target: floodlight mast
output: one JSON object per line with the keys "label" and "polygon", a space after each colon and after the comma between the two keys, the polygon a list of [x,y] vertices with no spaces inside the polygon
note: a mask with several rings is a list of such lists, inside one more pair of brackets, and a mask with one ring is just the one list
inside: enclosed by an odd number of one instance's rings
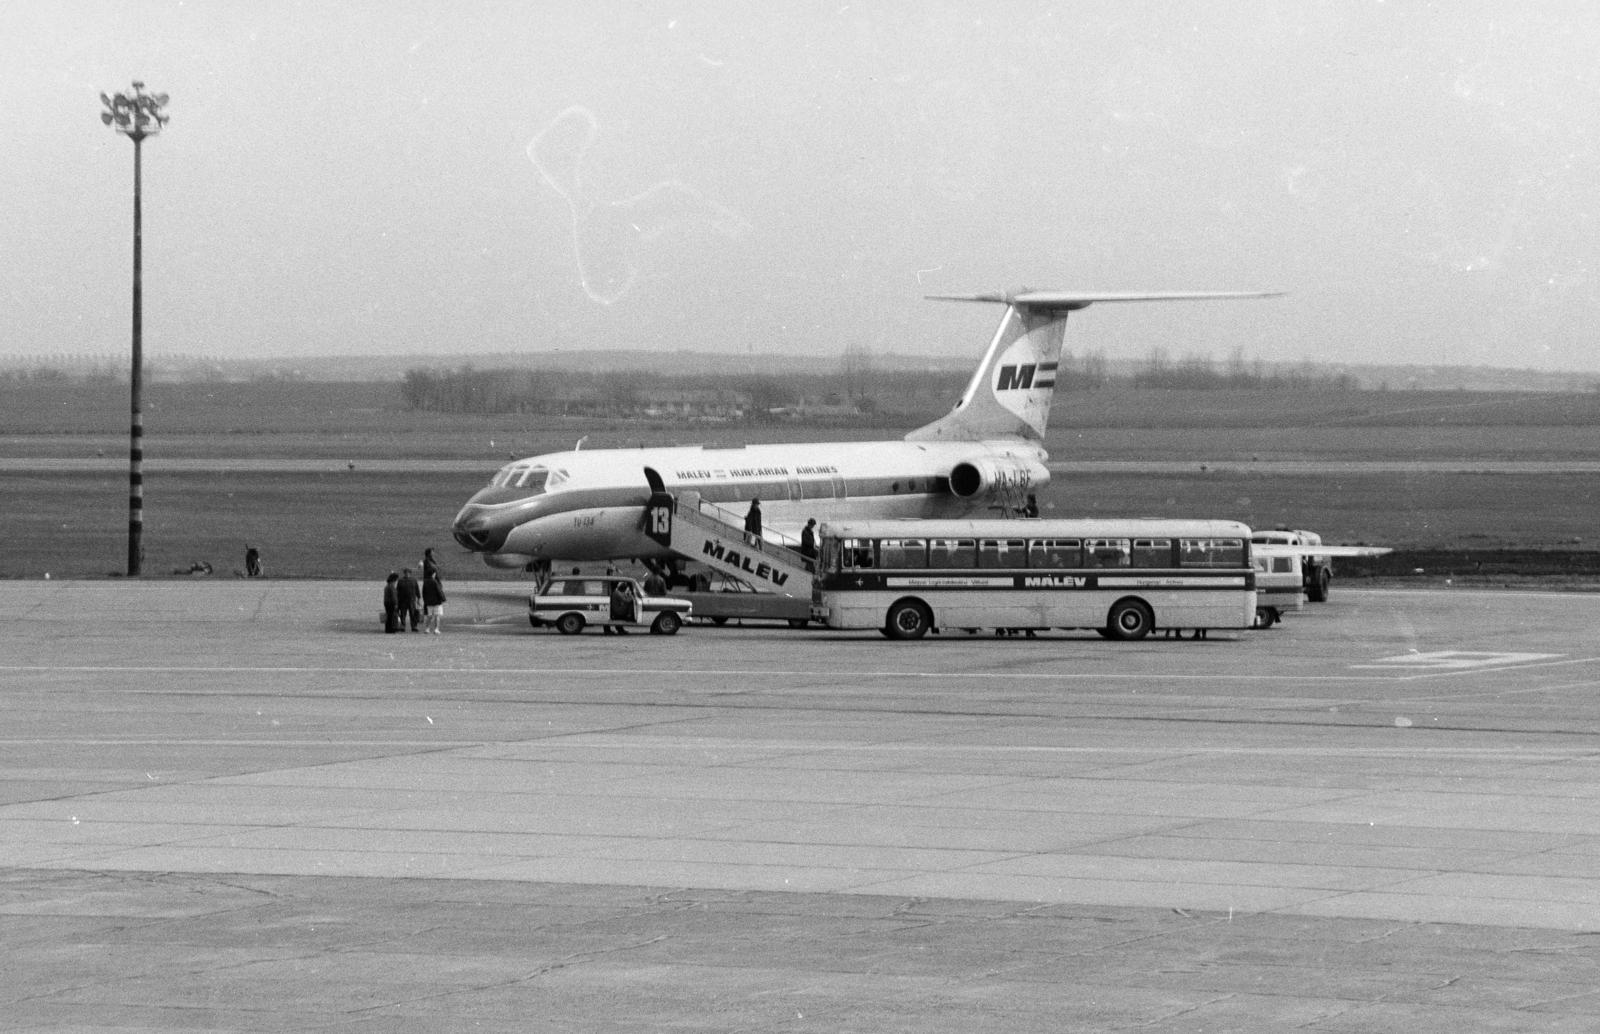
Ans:
{"label": "floodlight mast", "polygon": [[127,575],[133,577],[141,575],[143,554],[142,413],[142,177],[141,144],[146,137],[156,135],[169,118],[160,110],[168,103],[168,94],[146,95],[143,82],[133,81],[132,94],[118,93],[113,97],[99,94],[106,110],[100,115],[102,122],[134,142],[133,260],[132,286],[132,360],[130,382],[131,406],[129,497],[129,518]]}

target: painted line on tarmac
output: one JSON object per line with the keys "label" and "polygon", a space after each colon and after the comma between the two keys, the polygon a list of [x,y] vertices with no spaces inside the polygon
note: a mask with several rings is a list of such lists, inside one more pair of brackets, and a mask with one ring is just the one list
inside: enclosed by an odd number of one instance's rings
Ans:
{"label": "painted line on tarmac", "polygon": [[[443,749],[470,748],[498,745],[505,741],[478,739],[460,739],[438,740],[346,738],[342,739],[186,739],[178,737],[151,738],[147,737],[117,738],[80,738],[62,736],[0,739],[0,746],[28,746],[43,743],[89,746],[182,746],[297,747],[311,748],[328,747],[422,748],[432,751]],[[200,775],[182,782],[205,782],[238,777],[232,774]],[[0,805],[0,809],[18,803],[33,803],[24,801]],[[289,768],[319,767],[324,763]],[[332,762],[341,765],[346,761]]]}
{"label": "painted line on tarmac", "polygon": [[1341,595],[1382,596],[1437,595],[1506,598],[1527,598],[1595,601],[1600,601],[1600,593],[1590,590],[1555,591],[1478,589],[1431,586],[1411,588],[1355,588],[1341,585],[1340,590]]}
{"label": "painted line on tarmac", "polygon": [[[678,669],[670,674],[698,676],[869,678],[898,679],[1089,680],[1129,680],[1146,681],[1150,679],[1200,681],[1322,681],[1341,682],[1402,681],[1402,677],[1374,675],[1312,675],[1220,673],[1215,674],[1090,672],[1052,673],[997,672],[801,670],[754,669]],[[548,666],[479,668],[410,667],[400,666],[360,667],[252,666],[164,666],[0,665],[0,673],[169,674],[286,674],[420,675],[433,673],[459,675],[612,675],[667,674],[654,667],[628,668],[553,668]]]}
{"label": "painted line on tarmac", "polygon": [[[687,742],[657,737],[618,737],[606,729],[558,734],[521,740],[485,739],[286,739],[79,738],[66,736],[0,739],[0,746],[34,746],[44,743],[80,746],[367,747],[378,749],[415,748],[434,753],[460,749],[527,749],[581,753],[601,749],[625,748],[655,754],[674,752],[699,756],[709,749],[787,751],[808,755],[827,753],[887,755],[1056,755],[1167,758],[1175,754],[1171,748],[1121,744],[1104,746],[900,743],[865,740],[821,743],[737,738],[708,742],[702,737]],[[1500,760],[1531,764],[1580,760],[1591,755],[1589,748],[1482,748],[1410,746],[1405,749],[1337,747],[1309,751],[1304,747],[1252,747],[1196,745],[1182,749],[1183,756],[1270,758],[1332,757],[1417,760]],[[281,772],[328,766],[324,762],[249,772],[205,775],[180,780],[186,784],[227,783]],[[493,754],[477,759],[488,763],[540,761]],[[390,760],[383,755],[333,761],[337,765]],[[180,781],[151,777],[147,782],[171,785]],[[708,767],[736,767],[743,763],[712,764]],[[37,803],[22,801],[0,806],[0,812],[11,805]],[[1107,777],[1087,775],[1078,778],[1100,780]]]}
{"label": "painted line on tarmac", "polygon": [[[1399,682],[1419,681],[1451,677],[1538,669],[1600,663],[1600,657],[1587,657],[1539,662],[1508,663],[1501,665],[1457,668],[1407,674],[1396,674],[1391,676],[1392,681]],[[1351,665],[1350,667],[1397,672],[1403,669],[1396,665]]]}

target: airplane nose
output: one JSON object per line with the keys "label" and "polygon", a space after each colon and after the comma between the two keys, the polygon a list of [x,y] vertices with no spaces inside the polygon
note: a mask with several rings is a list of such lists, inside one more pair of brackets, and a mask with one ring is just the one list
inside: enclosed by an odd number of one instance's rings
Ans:
{"label": "airplane nose", "polygon": [[481,552],[498,552],[504,544],[510,529],[506,527],[498,527],[480,507],[470,505],[463,508],[454,521],[452,530],[454,539],[466,549]]}

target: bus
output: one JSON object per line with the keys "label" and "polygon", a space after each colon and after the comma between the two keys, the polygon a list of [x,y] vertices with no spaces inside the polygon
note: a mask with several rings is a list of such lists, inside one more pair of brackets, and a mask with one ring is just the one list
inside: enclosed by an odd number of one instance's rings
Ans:
{"label": "bus", "polygon": [[879,519],[823,523],[812,610],[830,629],[878,629],[893,639],[917,639],[932,631],[1090,629],[1108,638],[1136,641],[1158,630],[1169,631],[1250,628],[1257,613],[1249,527],[1234,521],[1151,519],[1005,519],[951,520]]}
{"label": "bus", "polygon": [[1258,530],[1252,533],[1252,542],[1257,545],[1267,545],[1300,547],[1301,568],[1306,601],[1319,603],[1328,601],[1333,572],[1331,554],[1307,551],[1322,545],[1321,537],[1317,533],[1301,529],[1292,530],[1280,527],[1273,530]]}
{"label": "bus", "polygon": [[1257,612],[1256,628],[1269,628],[1281,621],[1284,613],[1301,611],[1305,596],[1305,581],[1302,571],[1303,553],[1295,547],[1261,542],[1258,538],[1252,537],[1251,556],[1256,570]]}

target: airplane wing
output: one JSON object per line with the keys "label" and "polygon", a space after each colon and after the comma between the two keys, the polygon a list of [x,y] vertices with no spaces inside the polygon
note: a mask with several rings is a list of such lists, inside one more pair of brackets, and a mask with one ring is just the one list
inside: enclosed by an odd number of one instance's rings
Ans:
{"label": "airplane wing", "polygon": [[1264,556],[1291,556],[1368,557],[1385,555],[1394,551],[1392,547],[1324,545],[1296,545],[1273,543],[1252,543],[1252,553]]}
{"label": "airplane wing", "polygon": [[1023,289],[1012,292],[995,292],[960,295],[927,295],[932,300],[967,301],[1005,304],[1028,308],[1058,311],[1082,309],[1096,302],[1115,302],[1257,298],[1281,296],[1282,291],[1222,292],[1190,291],[1186,292],[1139,292],[1045,291]]}

